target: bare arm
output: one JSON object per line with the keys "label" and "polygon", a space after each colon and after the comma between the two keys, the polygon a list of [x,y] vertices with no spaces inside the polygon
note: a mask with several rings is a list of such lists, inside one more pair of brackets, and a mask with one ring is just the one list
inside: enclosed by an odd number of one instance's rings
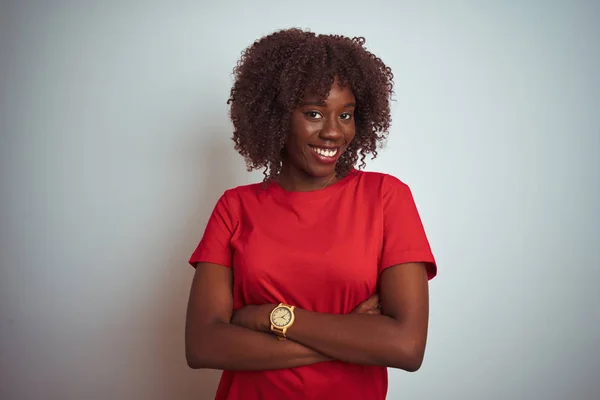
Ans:
{"label": "bare arm", "polygon": [[[369,315],[361,314],[339,315],[312,312],[296,308],[296,317],[294,325],[287,332],[288,338],[336,359],[351,363],[367,365],[379,365],[413,371],[418,370],[422,364],[426,343],[429,307],[428,283],[425,266],[421,263],[409,263],[387,268],[381,275],[380,292],[383,315]],[[259,329],[267,331],[269,327],[268,314],[274,305],[258,306],[253,313],[261,318]]]}
{"label": "bare arm", "polygon": [[206,368],[228,370],[265,370],[289,368],[312,364],[329,360],[326,356],[299,343],[292,341],[279,341],[273,335],[230,324],[233,306],[232,283],[232,272],[230,268],[214,264],[201,263],[197,265],[191,288],[187,311],[185,337],[186,359],[191,368]]}
{"label": "bare arm", "polygon": [[380,293],[383,311],[383,315],[364,315],[360,314],[340,315],[332,315],[299,310],[296,314],[296,322],[289,331],[290,338],[334,358],[353,363],[382,365],[412,371],[418,370],[422,364],[426,343],[428,320],[428,284],[425,265],[418,263],[409,263],[388,268],[381,275]]}

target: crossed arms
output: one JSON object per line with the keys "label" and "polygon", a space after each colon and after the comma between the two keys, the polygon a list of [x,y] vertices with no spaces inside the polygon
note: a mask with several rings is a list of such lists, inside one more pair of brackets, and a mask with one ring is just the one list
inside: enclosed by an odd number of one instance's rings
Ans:
{"label": "crossed arms", "polygon": [[185,334],[186,359],[190,368],[206,368],[226,370],[266,370],[290,368],[332,360],[364,365],[376,365],[402,369],[411,372],[419,369],[422,363],[426,345],[429,309],[429,297],[426,267],[423,263],[405,263],[386,268],[380,275],[379,293],[359,304],[352,313],[345,315],[318,313],[296,308],[295,324],[287,331],[288,340],[280,341],[270,333],[269,313],[277,304],[269,304],[243,307],[233,312],[232,269],[220,265],[207,263],[197,263],[188,304]]}

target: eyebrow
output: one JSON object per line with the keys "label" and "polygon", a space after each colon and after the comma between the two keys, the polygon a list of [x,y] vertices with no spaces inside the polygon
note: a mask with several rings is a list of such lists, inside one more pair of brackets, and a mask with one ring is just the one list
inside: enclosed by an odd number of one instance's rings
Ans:
{"label": "eyebrow", "polygon": [[[301,101],[300,106],[306,106],[310,105],[323,107],[327,105],[328,104],[324,101],[319,101],[315,102],[302,102]],[[348,103],[344,105],[344,108],[355,107],[356,107],[356,103]]]}

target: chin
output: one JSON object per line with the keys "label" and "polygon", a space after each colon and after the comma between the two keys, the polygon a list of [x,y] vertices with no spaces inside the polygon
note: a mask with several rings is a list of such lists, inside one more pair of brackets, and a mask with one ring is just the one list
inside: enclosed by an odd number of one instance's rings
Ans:
{"label": "chin", "polygon": [[320,165],[318,166],[312,166],[306,169],[305,170],[306,173],[311,176],[317,178],[324,178],[329,177],[334,173],[335,173],[337,163],[325,166]]}
{"label": "chin", "polygon": [[326,178],[331,177],[331,175],[335,173],[339,158],[332,162],[320,162],[313,158],[312,154],[307,154],[303,152],[301,157],[296,159],[301,163],[295,163],[297,169],[301,170],[307,175],[314,178]]}

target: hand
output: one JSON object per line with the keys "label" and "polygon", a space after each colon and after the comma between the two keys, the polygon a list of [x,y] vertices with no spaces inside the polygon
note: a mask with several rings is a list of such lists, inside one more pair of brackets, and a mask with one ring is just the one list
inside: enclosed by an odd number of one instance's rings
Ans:
{"label": "hand", "polygon": [[381,311],[382,313],[379,296],[377,293],[371,297],[357,306],[351,313],[354,314],[360,314],[381,315]]}
{"label": "hand", "polygon": [[277,306],[273,304],[267,304],[263,305],[246,305],[234,311],[231,320],[231,324],[236,325],[257,331],[266,332],[270,332],[270,322],[269,318],[271,311]]}

